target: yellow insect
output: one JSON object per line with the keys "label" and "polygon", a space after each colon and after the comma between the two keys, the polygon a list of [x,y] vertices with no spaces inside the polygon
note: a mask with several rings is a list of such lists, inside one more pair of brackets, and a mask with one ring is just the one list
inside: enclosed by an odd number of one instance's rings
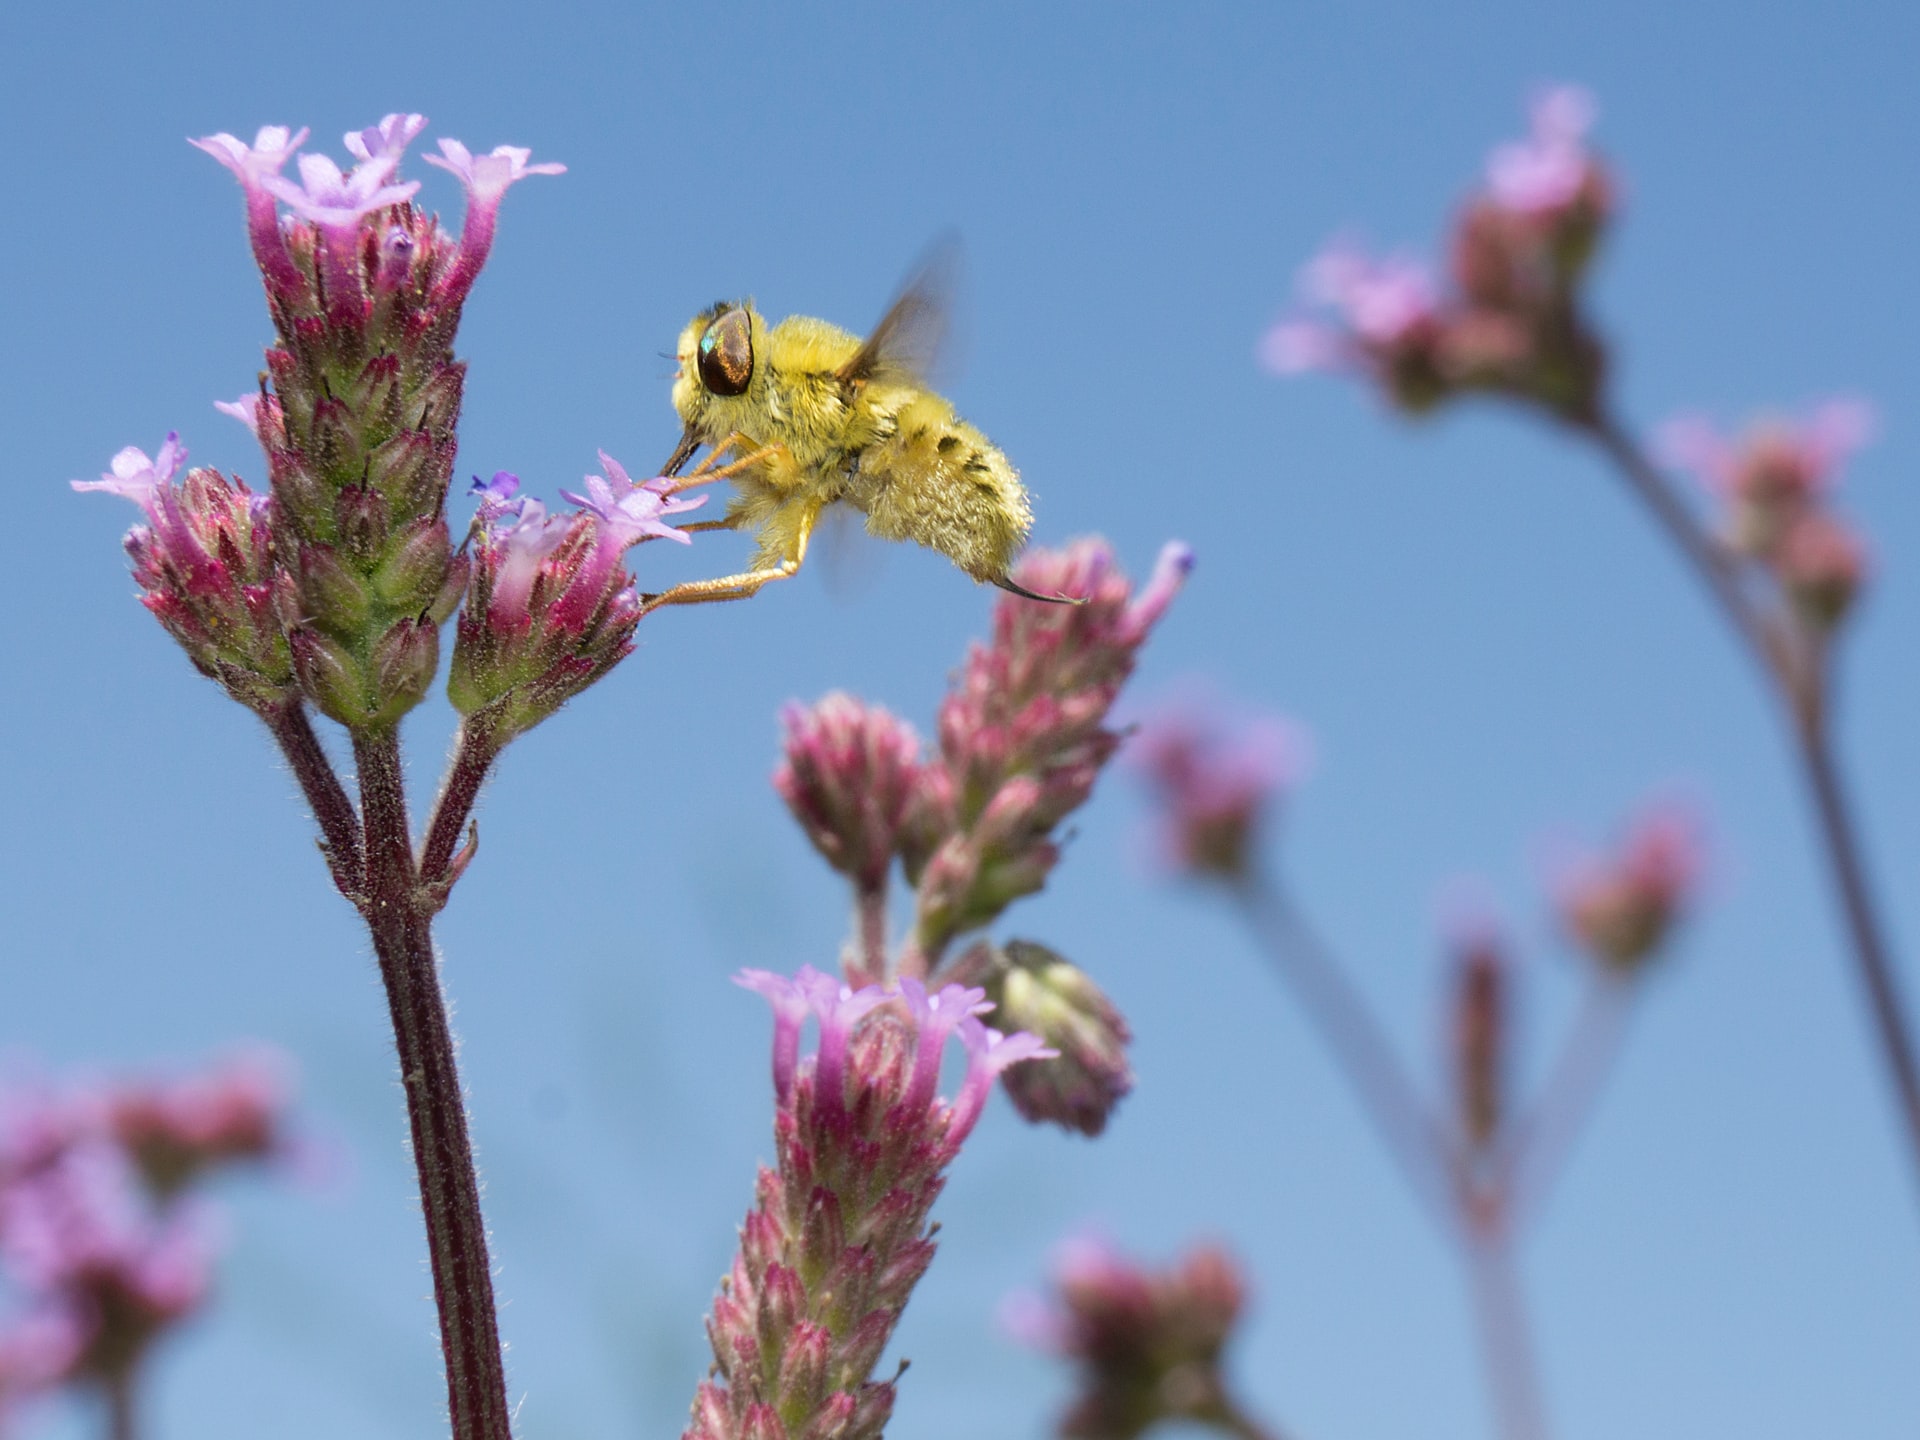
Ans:
{"label": "yellow insect", "polygon": [[1007,573],[1032,524],[1028,495],[1008,458],[923,379],[945,330],[953,265],[953,247],[945,245],[909,284],[865,341],[822,320],[796,315],[770,326],[750,302],[720,302],[693,318],[679,337],[673,402],[685,425],[681,442],[661,473],[676,477],[699,448],[710,447],[708,459],[685,477],[681,489],[727,478],[736,490],[725,516],[688,529],[749,529],[758,540],[751,570],[683,585],[646,599],[647,607],[744,598],[800,569],[817,522],[828,507],[841,502],[865,514],[868,532],[887,540],[910,540],[945,554],[972,577],[1035,600],[1053,600],[1015,585]]}

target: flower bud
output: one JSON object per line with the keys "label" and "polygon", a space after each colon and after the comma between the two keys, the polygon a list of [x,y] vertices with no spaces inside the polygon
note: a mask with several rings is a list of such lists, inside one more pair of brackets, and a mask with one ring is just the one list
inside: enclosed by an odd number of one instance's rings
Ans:
{"label": "flower bud", "polygon": [[1018,1111],[1030,1122],[1048,1121],[1091,1136],[1100,1134],[1117,1103],[1129,1093],[1134,1082],[1126,1050],[1133,1037],[1123,1016],[1089,976],[1049,949],[1030,941],[1010,940],[1002,947],[981,942],[952,967],[954,979],[981,986],[995,1005],[996,1023],[1036,1035],[1058,1055],[1011,1068],[1001,1082]]}
{"label": "flower bud", "polygon": [[274,595],[278,549],[271,506],[238,480],[230,481],[212,469],[196,469],[174,483],[186,453],[171,433],[155,461],[131,446],[121,451],[98,481],[72,481],[75,490],[115,493],[140,506],[148,522],[129,531],[125,542],[146,607],[183,648],[197,669],[222,685],[232,697],[262,713],[287,703],[295,696],[293,658],[275,612]]}
{"label": "flower bud", "polygon": [[1129,752],[1129,760],[1147,780],[1161,809],[1158,848],[1169,867],[1192,876],[1238,882],[1246,877],[1256,859],[1257,843],[1277,803],[1305,769],[1309,745],[1300,729],[1275,715],[1238,720],[1215,702],[1190,700],[1144,723]]}
{"label": "flower bud", "polygon": [[1059,1423],[1059,1434],[1081,1440],[1130,1440],[1163,1423],[1182,1420],[1216,1424],[1224,1417],[1227,1392],[1222,1366],[1224,1348],[1244,1306],[1245,1288],[1237,1262],[1216,1247],[1198,1247],[1176,1265],[1157,1271],[1140,1267],[1103,1243],[1088,1238],[1062,1248],[1050,1299],[1022,1307],[1021,1337],[1074,1362],[1080,1383],[1079,1396]]}
{"label": "flower bud", "polygon": [[1451,1007],[1452,1049],[1456,1113],[1461,1132],[1472,1146],[1483,1149],[1497,1136],[1505,1116],[1506,1079],[1510,1048],[1510,981],[1508,965],[1498,937],[1482,926],[1463,938],[1454,960]]}
{"label": "flower bud", "polygon": [[1801,621],[1814,633],[1823,635],[1837,627],[1849,612],[1869,569],[1864,545],[1849,527],[1829,513],[1816,512],[1802,517],[1789,528],[1781,544],[1776,567],[1783,588]]}
{"label": "flower bud", "polygon": [[1557,882],[1560,922],[1571,937],[1609,974],[1634,976],[1664,943],[1696,890],[1702,861],[1697,822],[1686,811],[1671,806],[1649,810],[1635,821],[1615,854],[1578,862]]}
{"label": "flower bud", "polygon": [[790,703],[781,714],[785,733],[784,760],[774,773],[774,785],[818,852],[865,893],[881,889],[897,849],[920,770],[920,741],[911,728],[880,707],[870,706],[845,693],[835,691],[810,708]]}

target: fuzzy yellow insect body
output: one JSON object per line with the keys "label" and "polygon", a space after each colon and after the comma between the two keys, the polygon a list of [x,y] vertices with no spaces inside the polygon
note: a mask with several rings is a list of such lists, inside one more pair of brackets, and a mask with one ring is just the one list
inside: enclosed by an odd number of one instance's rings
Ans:
{"label": "fuzzy yellow insect body", "polygon": [[716,304],[693,319],[680,335],[672,400],[685,426],[681,444],[662,472],[674,476],[702,445],[713,453],[685,479],[691,485],[726,477],[736,490],[725,517],[699,528],[746,528],[757,538],[752,571],[682,586],[651,599],[654,605],[740,598],[800,568],[814,527],[827,506],[844,503],[865,514],[868,532],[884,540],[909,540],[943,553],[973,578],[1026,594],[1007,575],[1032,523],[1027,493],[1007,457],[921,378],[944,325],[947,264],[936,262],[909,286],[866,340],[818,319],[797,315],[770,326],[750,302]]}

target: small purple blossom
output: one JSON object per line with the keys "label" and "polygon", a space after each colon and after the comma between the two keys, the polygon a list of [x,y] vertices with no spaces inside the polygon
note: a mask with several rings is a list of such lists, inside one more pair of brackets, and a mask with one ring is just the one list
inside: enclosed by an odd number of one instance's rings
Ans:
{"label": "small purple blossom", "polygon": [[562,490],[561,496],[600,519],[608,539],[624,548],[647,538],[663,538],[691,544],[691,536],[665,523],[664,517],[694,509],[705,503],[705,495],[691,500],[672,497],[673,480],[660,476],[635,484],[621,464],[603,450],[598,454],[607,476],[591,475],[585,476],[586,496]]}
{"label": "small purple blossom", "polygon": [[287,126],[265,126],[259,130],[251,147],[225,131],[208,137],[189,139],[189,143],[211,155],[230,170],[250,190],[257,188],[265,178],[279,175],[286,162],[307,138],[310,132],[307,126],[292,134]]}
{"label": "small purple blossom", "polygon": [[151,516],[156,516],[157,495],[170,486],[186,460],[188,451],[179,442],[177,432],[170,431],[160,447],[157,457],[151,458],[137,447],[129,446],[116,453],[110,463],[110,469],[94,481],[75,480],[70,482],[75,491],[100,491],[121,496],[141,506]]}
{"label": "small purple blossom", "polygon": [[1411,340],[1434,324],[1440,307],[1433,277],[1425,263],[1411,256],[1373,257],[1350,238],[1335,239],[1303,268],[1298,286],[1303,305],[1331,313],[1335,323],[1303,318],[1290,318],[1271,329],[1261,343],[1259,357],[1268,370],[1283,375],[1361,365]]}
{"label": "small purple blossom", "polygon": [[426,162],[455,174],[466,188],[473,203],[495,205],[513,183],[532,175],[555,175],[565,173],[567,166],[556,162],[528,165],[531,149],[506,145],[498,146],[486,155],[475,156],[460,141],[443,138],[439,142],[442,155],[425,155]]}
{"label": "small purple blossom", "polygon": [[260,434],[258,413],[261,399],[259,392],[255,390],[242,395],[233,401],[214,401],[214,409],[238,420],[258,439]]}
{"label": "small purple blossom", "polygon": [[1503,208],[1526,215],[1550,214],[1567,208],[1583,193],[1591,173],[1592,159],[1583,142],[1598,113],[1591,93],[1577,86],[1557,86],[1542,91],[1531,106],[1532,133],[1527,139],[1501,144],[1490,156],[1486,172],[1489,196]]}
{"label": "small purple blossom", "polygon": [[386,164],[390,175],[407,148],[428,122],[423,114],[387,114],[376,126],[345,134],[344,145],[362,164]]}
{"label": "small purple blossom", "polygon": [[324,155],[308,154],[299,157],[300,184],[294,183],[276,174],[262,176],[259,184],[301,216],[328,231],[352,230],[368,214],[410,199],[420,187],[417,181],[389,184],[393,162],[384,159],[357,166],[352,172],[343,174],[334,160]]}
{"label": "small purple blossom", "polygon": [[1057,1058],[1059,1052],[1047,1046],[1038,1036],[1022,1031],[1009,1036],[987,1026],[970,1014],[962,1018],[956,1029],[968,1061],[966,1073],[951,1108],[948,1142],[956,1144],[970,1134],[983,1109],[994,1081],[1010,1067],[1023,1061]]}

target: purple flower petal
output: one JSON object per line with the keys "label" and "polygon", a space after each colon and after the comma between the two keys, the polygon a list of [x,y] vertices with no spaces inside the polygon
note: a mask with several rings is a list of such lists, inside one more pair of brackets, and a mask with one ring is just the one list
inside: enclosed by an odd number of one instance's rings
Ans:
{"label": "purple flower petal", "polygon": [[474,156],[460,141],[442,138],[439,142],[442,156],[425,156],[426,161],[457,175],[475,202],[486,205],[495,204],[512,184],[531,175],[564,174],[566,166],[553,161],[529,166],[530,149],[503,145],[486,155]]}
{"label": "purple flower petal", "polygon": [[188,140],[191,144],[211,155],[232,171],[243,184],[251,188],[269,176],[277,176],[287,161],[310,134],[307,126],[292,134],[286,126],[266,126],[259,130],[251,147],[225,131],[212,136]]}
{"label": "purple flower petal", "polygon": [[158,493],[169,486],[186,459],[187,451],[178,441],[177,432],[169,432],[155,459],[136,447],[125,447],[112,458],[111,468],[95,481],[70,481],[75,491],[101,491],[118,495],[140,505],[152,514]]}
{"label": "purple flower petal", "polygon": [[299,156],[300,185],[275,174],[261,176],[259,184],[304,218],[323,227],[342,229],[356,225],[367,214],[410,198],[419,189],[419,181],[387,184],[392,166],[383,162],[359,166],[350,174],[344,174],[329,156],[311,154]]}
{"label": "purple flower petal", "polygon": [[364,164],[385,163],[388,167],[388,175],[397,165],[407,147],[427,124],[425,115],[392,113],[384,116],[378,125],[346,134],[344,138],[345,148]]}

